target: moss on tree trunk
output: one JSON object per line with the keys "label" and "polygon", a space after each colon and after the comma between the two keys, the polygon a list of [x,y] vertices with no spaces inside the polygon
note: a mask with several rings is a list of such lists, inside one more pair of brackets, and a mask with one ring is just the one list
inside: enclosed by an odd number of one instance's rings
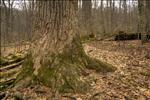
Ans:
{"label": "moss on tree trunk", "polygon": [[[78,0],[63,0],[59,1],[51,0],[49,1],[40,1],[38,2],[43,2],[41,6],[49,6],[51,7],[50,4],[52,4],[51,12],[51,17],[47,16],[47,14],[43,13],[45,17],[42,17],[42,23],[43,21],[47,22],[42,24],[41,23],[40,20],[38,23],[42,26],[42,28],[38,30],[46,30],[46,34],[42,33],[43,37],[37,42],[32,46],[30,55],[27,58],[22,71],[18,78],[16,82],[17,83],[21,85],[27,86],[33,83],[42,84],[43,84],[50,87],[55,93],[55,91],[64,92],[84,92],[89,86],[88,82],[82,78],[82,72],[83,74],[85,68],[96,69],[97,71],[101,71],[105,72],[110,71],[114,71],[114,67],[108,64],[104,63],[101,62],[86,55],[83,48],[80,37],[77,35],[79,35],[77,31],[77,23],[76,14],[78,4]],[[47,19],[51,19],[52,23],[48,23],[47,21]],[[46,27],[43,27],[44,25],[46,24]],[[42,9],[41,11],[43,10],[44,11],[46,9]]]}
{"label": "moss on tree trunk", "polygon": [[[77,37],[73,39],[73,40],[70,45],[66,45],[65,50],[60,54],[55,54],[47,55],[47,57],[42,59],[41,57],[40,66],[41,66],[38,70],[38,74],[36,75],[33,73],[35,69],[33,67],[34,65],[32,55],[29,55],[27,58],[22,71],[18,78],[19,85],[20,84],[29,82],[29,84],[35,83],[41,83],[51,88],[53,89],[51,90],[62,92],[82,92],[87,91],[88,88],[89,90],[89,83],[84,80],[81,79],[82,73],[84,73],[84,69],[87,68],[96,70],[98,72],[108,72],[115,71],[115,67],[114,67],[111,65],[100,61],[94,58],[92,58],[86,55],[85,53],[79,37]],[[29,79],[31,80],[26,82],[26,79]],[[24,80],[25,81],[20,81],[20,80]]]}

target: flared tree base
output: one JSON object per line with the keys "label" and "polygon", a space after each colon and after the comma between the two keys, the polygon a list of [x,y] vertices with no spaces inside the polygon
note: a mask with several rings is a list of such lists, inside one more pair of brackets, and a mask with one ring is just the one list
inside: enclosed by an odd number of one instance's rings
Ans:
{"label": "flared tree base", "polygon": [[[86,55],[83,49],[81,42],[79,38],[74,38],[71,44],[67,45],[62,53],[54,54],[47,55],[45,58],[40,58],[40,66],[41,66],[38,70],[38,74],[35,75],[34,73],[35,69],[33,59],[34,61],[34,56],[31,55],[33,54],[28,55],[24,64],[24,65],[23,69],[21,73],[18,77],[16,83],[19,84],[25,83],[29,85],[33,83],[37,83],[45,85],[49,87],[54,91],[65,92],[74,92],[74,93],[87,91],[87,88],[88,90],[90,86],[89,83],[81,78],[84,72],[85,67],[86,68],[95,70],[98,72],[110,72],[115,71],[116,68],[115,67],[111,65],[100,61],[96,59],[90,57]],[[27,82],[25,81],[28,80]]]}

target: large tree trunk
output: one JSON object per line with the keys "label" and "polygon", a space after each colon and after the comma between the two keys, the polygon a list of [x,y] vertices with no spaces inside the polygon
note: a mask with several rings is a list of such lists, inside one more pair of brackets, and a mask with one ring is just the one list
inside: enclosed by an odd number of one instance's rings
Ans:
{"label": "large tree trunk", "polygon": [[[77,33],[77,22],[76,18],[77,10],[77,0],[63,0],[59,1],[55,0],[50,0],[52,1],[37,1],[41,3],[40,13],[39,11],[38,15],[40,16],[36,16],[38,21],[36,25],[36,28],[38,28],[38,32],[42,33],[42,38],[41,38],[32,45],[31,51],[30,55],[28,55],[21,74],[19,76],[17,81],[21,84],[20,82],[27,80],[31,81],[35,80],[40,82],[50,87],[54,90],[59,91],[64,91],[68,90],[70,91],[77,92],[84,91],[85,84],[84,80],[82,80],[80,76],[84,73],[84,68],[88,68],[95,69],[98,71],[102,71],[105,72],[110,71],[114,71],[114,67],[106,63],[101,62],[95,59],[88,57],[85,53],[79,37]],[[45,9],[47,9],[47,13],[44,13]]]}

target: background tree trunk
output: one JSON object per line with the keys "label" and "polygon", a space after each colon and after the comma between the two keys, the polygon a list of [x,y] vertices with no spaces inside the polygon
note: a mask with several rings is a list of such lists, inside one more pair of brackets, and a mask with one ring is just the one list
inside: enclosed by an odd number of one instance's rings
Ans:
{"label": "background tree trunk", "polygon": [[90,0],[82,0],[82,11],[83,17],[82,15],[83,23],[85,24],[83,24],[85,28],[85,30],[88,34],[89,35],[93,35],[94,36],[92,29],[92,1]]}
{"label": "background tree trunk", "polygon": [[145,23],[144,16],[144,1],[142,0],[138,0],[138,6],[139,16],[138,21],[139,19],[138,23],[139,21],[138,26],[138,28],[140,33],[144,33],[145,30],[144,25],[145,24],[144,21]]}
{"label": "background tree trunk", "polygon": [[146,0],[145,3],[146,1],[146,28],[145,30],[147,33],[148,31],[150,35],[150,16],[149,18],[150,14],[150,1]]}

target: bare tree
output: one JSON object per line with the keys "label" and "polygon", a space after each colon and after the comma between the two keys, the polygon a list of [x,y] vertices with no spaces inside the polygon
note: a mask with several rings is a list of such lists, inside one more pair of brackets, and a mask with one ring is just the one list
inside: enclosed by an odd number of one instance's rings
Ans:
{"label": "bare tree", "polygon": [[124,0],[123,2],[124,14],[124,22],[123,20],[124,25],[125,29],[124,27],[125,30],[123,31],[127,32],[127,0]]}
{"label": "bare tree", "polygon": [[[103,71],[105,72],[110,71],[114,71],[115,68],[110,65],[106,63],[101,62],[95,59],[88,57],[85,53],[83,49],[82,45],[78,32],[77,20],[76,16],[77,12],[78,4],[77,0],[52,0],[48,1],[37,1],[37,3],[41,3],[40,4],[37,11],[36,20],[37,23],[34,25],[39,25],[35,27],[37,31],[42,36],[39,40],[35,41],[33,45],[32,44],[31,52],[30,56],[28,56],[26,61],[26,65],[19,76],[21,80],[22,79],[27,82],[26,80],[30,81],[31,83],[31,79],[33,82],[33,78],[41,82],[46,85],[51,87],[54,91],[62,91],[69,90],[74,92],[85,91],[81,89],[81,86],[86,86],[85,84],[86,82],[80,80],[80,76],[84,73],[84,68],[88,68],[95,69],[98,71]],[[19,81],[23,84],[25,82]]]}
{"label": "bare tree", "polygon": [[145,24],[144,21],[145,23],[144,16],[144,1],[142,0],[138,0],[138,8],[139,14],[138,18],[139,16],[138,21],[139,19],[138,23],[139,21],[138,28],[139,26],[139,31],[140,33],[144,33],[145,30],[144,25]]}
{"label": "bare tree", "polygon": [[89,35],[93,35],[94,36],[92,29],[92,1],[90,0],[82,0],[82,9],[83,19],[83,23],[85,24],[83,24],[87,33],[89,33]]}
{"label": "bare tree", "polygon": [[[149,18],[150,14],[149,11],[150,13],[150,1],[146,0],[146,14],[145,12],[146,16],[146,24],[145,31],[148,32],[150,32],[150,16]],[[149,34],[150,34],[150,33],[149,33]]]}
{"label": "bare tree", "polygon": [[102,26],[103,31],[101,31],[105,33],[105,26],[104,21],[104,17],[103,8],[104,10],[103,5],[103,0],[101,0],[101,6],[100,7],[101,11],[100,9],[101,13],[100,11],[101,14]]}

